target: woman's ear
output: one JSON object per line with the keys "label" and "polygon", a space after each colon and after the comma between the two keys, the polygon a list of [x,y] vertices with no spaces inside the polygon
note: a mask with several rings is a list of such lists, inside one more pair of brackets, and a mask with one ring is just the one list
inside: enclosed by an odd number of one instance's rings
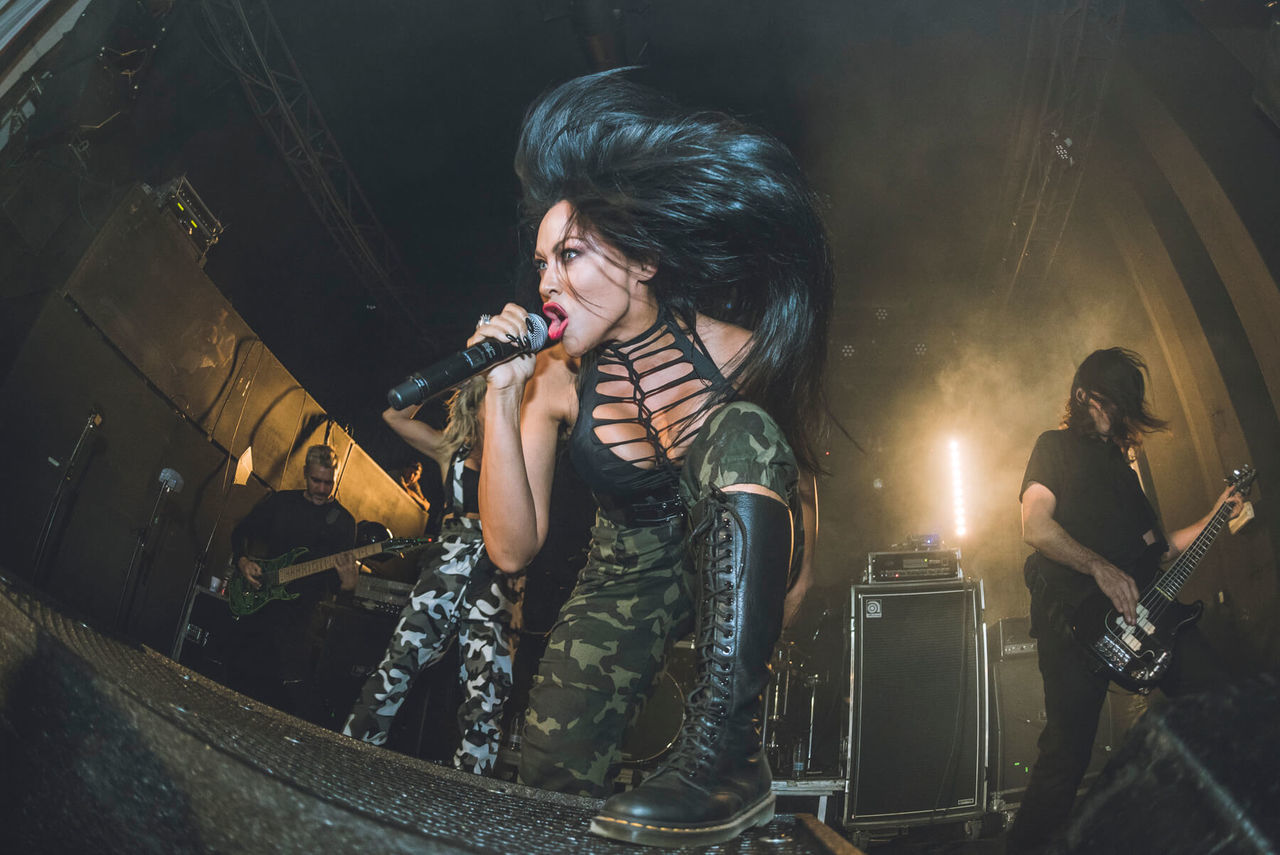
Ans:
{"label": "woman's ear", "polygon": [[646,284],[653,279],[657,272],[658,268],[658,263],[656,257],[642,262],[631,262],[632,271],[640,283]]}
{"label": "woman's ear", "polygon": [[1087,394],[1083,388],[1077,387],[1072,395],[1078,403],[1082,404],[1086,403]]}

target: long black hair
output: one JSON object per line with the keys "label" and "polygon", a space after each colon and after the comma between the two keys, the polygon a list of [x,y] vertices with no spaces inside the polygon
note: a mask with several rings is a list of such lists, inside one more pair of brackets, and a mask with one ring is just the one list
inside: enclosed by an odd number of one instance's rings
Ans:
{"label": "long black hair", "polygon": [[1167,422],[1155,416],[1150,409],[1145,396],[1145,377],[1149,375],[1149,369],[1139,354],[1126,348],[1114,347],[1094,351],[1081,362],[1075,374],[1063,421],[1067,428],[1081,434],[1092,434],[1096,429],[1089,408],[1089,395],[1097,396],[1114,407],[1110,435],[1122,449],[1128,451],[1139,446],[1145,434],[1162,430],[1167,426]]}
{"label": "long black hair", "polygon": [[819,467],[818,445],[827,415],[824,378],[833,278],[829,244],[816,199],[791,152],[779,140],[724,113],[686,110],[661,93],[627,79],[625,68],[572,79],[541,96],[526,114],[514,164],[523,187],[523,211],[527,226],[534,228],[548,210],[563,199],[572,205],[578,223],[635,261],[656,264],[657,273],[648,283],[657,301],[693,330],[697,311],[753,331],[753,346],[727,378],[740,396],[761,406],[780,424],[801,463],[815,472]]}

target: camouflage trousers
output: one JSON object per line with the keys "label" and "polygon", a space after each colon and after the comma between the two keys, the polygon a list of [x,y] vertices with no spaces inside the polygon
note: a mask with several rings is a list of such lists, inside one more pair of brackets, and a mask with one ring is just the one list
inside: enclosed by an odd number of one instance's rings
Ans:
{"label": "camouflage trousers", "polygon": [[456,634],[460,648],[464,698],[457,715],[463,739],[452,761],[456,768],[484,775],[494,768],[500,743],[502,709],[512,687],[511,620],[514,600],[513,579],[497,569],[486,557],[478,523],[468,518],[447,519],[440,540],[429,547],[420,560],[422,572],[395,629],[381,664],[367,681],[343,729],[343,733],[377,745],[385,744],[392,722],[420,671],[440,661]]}
{"label": "camouflage trousers", "polygon": [[[673,643],[691,630],[697,606],[693,597],[692,549],[685,519],[649,527],[627,527],[599,513],[587,562],[551,633],[545,654],[531,690],[521,752],[520,781],[531,786],[598,797],[607,796],[621,760],[621,740],[626,727],[637,717]],[[709,418],[687,452],[681,474],[680,492],[687,509],[719,489],[742,484],[762,485],[785,497],[796,510],[798,475],[794,455],[776,423],[760,407],[733,402]]]}

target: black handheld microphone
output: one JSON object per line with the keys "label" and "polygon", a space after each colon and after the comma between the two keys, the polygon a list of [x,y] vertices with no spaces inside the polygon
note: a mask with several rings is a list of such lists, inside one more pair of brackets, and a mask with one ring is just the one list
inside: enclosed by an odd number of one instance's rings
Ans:
{"label": "black handheld microphone", "polygon": [[486,339],[429,367],[410,375],[405,381],[388,391],[387,398],[391,406],[398,410],[423,402],[494,366],[518,355],[538,352],[550,343],[547,322],[540,314],[529,314],[527,321],[529,344],[504,340]]}

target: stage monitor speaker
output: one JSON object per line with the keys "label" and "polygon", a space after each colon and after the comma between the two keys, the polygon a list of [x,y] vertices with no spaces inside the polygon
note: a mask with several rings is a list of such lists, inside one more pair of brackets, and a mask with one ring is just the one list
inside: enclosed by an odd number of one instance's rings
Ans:
{"label": "stage monitor speaker", "polygon": [[986,651],[981,582],[961,581],[858,585],[852,586],[852,628],[849,786],[845,821],[847,826],[863,828],[894,827],[980,817],[984,809],[986,770]]}
{"label": "stage monitor speaker", "polygon": [[1269,24],[1261,59],[1258,69],[1253,96],[1254,104],[1279,127],[1280,125],[1280,15],[1273,14]]}
{"label": "stage monitor speaker", "polygon": [[[213,683],[157,653],[99,633],[0,572],[0,830],[4,852],[265,853],[364,852],[474,855],[519,852],[523,855],[622,855],[636,847],[590,836],[587,829],[600,801],[539,790],[443,768],[347,738],[271,709]],[[732,851],[805,854],[853,852],[810,817],[778,816],[764,827],[750,829],[732,844]]]}
{"label": "stage monitor speaker", "polygon": [[[1031,768],[1038,755],[1037,741],[1045,726],[1045,713],[1042,682],[1033,646],[1031,654],[1023,653],[994,662],[991,668],[992,728],[992,749],[991,808],[998,810],[1020,803],[1028,781]],[[1082,790],[1091,784],[1111,756],[1116,743],[1116,730],[1113,722],[1111,698],[1108,693],[1101,711],[1091,760],[1081,786]]]}
{"label": "stage monitor speaker", "polygon": [[1130,729],[1124,741],[1088,793],[1076,806],[1064,836],[1044,850],[1058,853],[1157,852],[1167,855],[1198,855],[1209,852],[1280,853],[1280,693],[1280,687],[1274,674],[1247,680],[1220,691],[1185,696],[1151,710]]}

